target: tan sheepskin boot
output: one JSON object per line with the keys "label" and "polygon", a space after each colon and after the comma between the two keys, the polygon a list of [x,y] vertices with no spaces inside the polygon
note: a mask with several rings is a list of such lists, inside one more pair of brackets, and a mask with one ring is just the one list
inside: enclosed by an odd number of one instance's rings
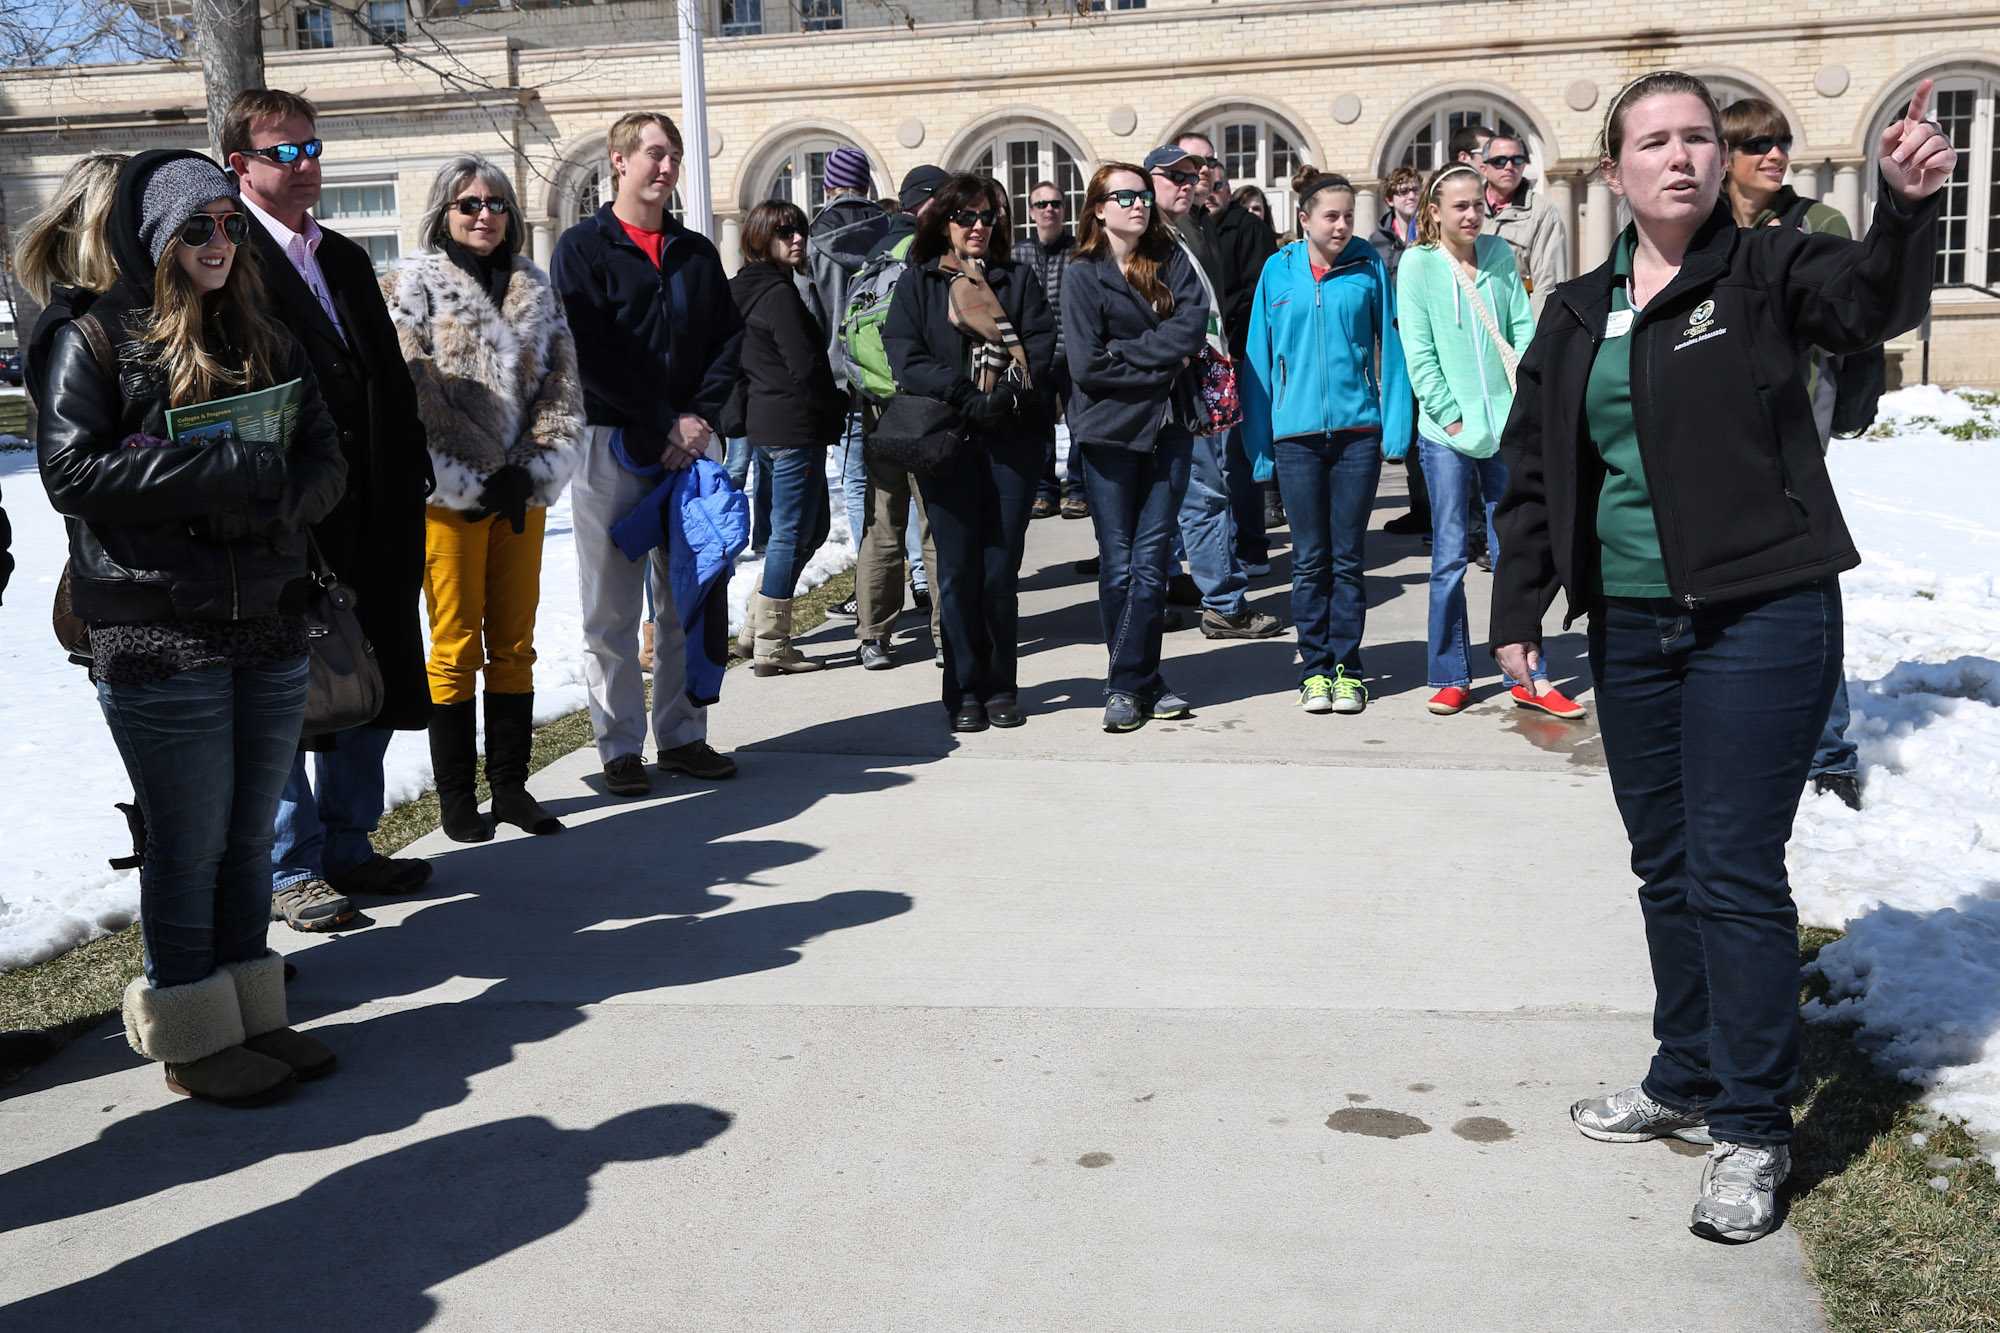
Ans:
{"label": "tan sheepskin boot", "polygon": [[793,605],[792,599],[773,599],[756,592],[751,603],[755,633],[753,672],[759,677],[813,672],[823,669],[825,663],[807,657],[791,644]]}
{"label": "tan sheepskin boot", "polygon": [[241,1044],[245,1035],[236,985],[230,975],[220,970],[195,983],[156,988],[143,977],[133,979],[124,992],[123,1017],[128,1042],[138,1054],[164,1065],[167,1086],[175,1093],[234,1106],[260,1104],[285,1093],[294,1078],[290,1066],[247,1049]]}
{"label": "tan sheepskin boot", "polygon": [[334,1052],[316,1039],[288,1027],[282,956],[270,950],[259,958],[225,965],[219,970],[230,975],[235,982],[245,1035],[242,1044],[246,1050],[284,1063],[300,1081],[316,1079],[332,1071],[337,1061]]}

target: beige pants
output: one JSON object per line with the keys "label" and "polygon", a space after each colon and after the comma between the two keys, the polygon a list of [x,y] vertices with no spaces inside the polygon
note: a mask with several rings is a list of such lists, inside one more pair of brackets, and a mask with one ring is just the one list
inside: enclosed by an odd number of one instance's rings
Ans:
{"label": "beige pants", "polygon": [[[859,640],[888,639],[905,601],[907,529],[913,493],[916,499],[921,546],[927,571],[937,568],[926,510],[908,471],[869,460],[866,464],[868,483],[868,508],[864,532],[858,549],[855,579],[857,607],[856,636]],[[938,584],[933,576],[930,624],[933,645],[942,645]]]}

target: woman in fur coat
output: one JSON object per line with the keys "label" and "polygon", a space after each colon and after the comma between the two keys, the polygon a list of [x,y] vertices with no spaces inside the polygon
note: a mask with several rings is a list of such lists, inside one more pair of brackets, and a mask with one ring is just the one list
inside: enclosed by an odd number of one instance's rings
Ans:
{"label": "woman in fur coat", "polygon": [[561,305],[544,273],[521,254],[528,236],[513,187],[502,169],[476,155],[448,160],[433,181],[420,231],[427,247],[383,279],[385,297],[413,380],[438,484],[427,511],[425,592],[432,633],[428,675],[434,709],[430,738],[443,830],[457,842],[483,842],[494,832],[476,804],[476,681],[485,672],[487,775],[492,794],[492,818],[543,835],[563,827],[525,791],[532,734],[534,644],[546,507],[559,497],[577,462],[585,424],[574,347]]}

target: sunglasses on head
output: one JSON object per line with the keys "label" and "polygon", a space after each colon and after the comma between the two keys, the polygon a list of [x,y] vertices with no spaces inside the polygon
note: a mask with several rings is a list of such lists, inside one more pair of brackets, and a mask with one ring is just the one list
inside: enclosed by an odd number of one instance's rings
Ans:
{"label": "sunglasses on head", "polygon": [[1199,180],[1199,171],[1187,171],[1168,168],[1156,168],[1154,174],[1163,177],[1176,186],[1184,186],[1191,185]]}
{"label": "sunglasses on head", "polygon": [[953,213],[950,220],[961,228],[970,229],[976,225],[986,226],[989,230],[996,225],[999,216],[997,211],[992,209],[976,210],[960,210]]}
{"label": "sunglasses on head", "polygon": [[1064,206],[1064,201],[1058,198],[1031,201],[1030,207],[1035,210],[1061,210]]}
{"label": "sunglasses on head", "polygon": [[1519,154],[1507,154],[1488,156],[1484,159],[1485,164],[1503,169],[1510,167],[1523,168],[1529,164],[1530,158],[1526,153]]}
{"label": "sunglasses on head", "polygon": [[804,229],[794,224],[785,224],[775,227],[773,233],[775,237],[788,241],[796,239],[804,233]]}
{"label": "sunglasses on head", "polygon": [[1155,193],[1149,190],[1117,189],[1107,192],[1106,198],[1121,207],[1130,208],[1135,206],[1152,207],[1156,199]]}
{"label": "sunglasses on head", "polygon": [[264,158],[280,164],[293,164],[301,158],[318,159],[323,151],[323,141],[314,137],[302,143],[286,142],[243,150],[248,154]]}
{"label": "sunglasses on head", "polygon": [[1779,135],[1765,134],[1741,140],[1736,146],[1736,151],[1759,158],[1767,154],[1775,147],[1790,155],[1794,140],[1792,135],[1786,134]]}
{"label": "sunglasses on head", "polygon": [[504,217],[511,211],[506,200],[498,197],[488,197],[484,198],[468,196],[455,201],[454,207],[459,214],[468,218],[476,217],[483,209],[498,217]]}
{"label": "sunglasses on head", "polygon": [[239,211],[220,216],[204,212],[195,214],[182,224],[178,234],[183,244],[191,248],[205,247],[214,235],[219,224],[226,239],[233,245],[242,245],[247,237],[248,218]]}

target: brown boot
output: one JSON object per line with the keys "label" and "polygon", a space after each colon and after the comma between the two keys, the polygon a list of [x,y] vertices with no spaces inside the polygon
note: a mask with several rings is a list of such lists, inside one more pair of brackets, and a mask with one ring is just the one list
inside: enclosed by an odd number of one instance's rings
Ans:
{"label": "brown boot", "polygon": [[[284,1094],[293,1078],[289,1065],[245,1049],[242,1016],[234,979],[229,972],[220,970],[195,983],[156,988],[143,977],[133,979],[124,993],[123,1016],[128,1041],[136,1052],[165,1066],[166,1083],[173,1092],[229,1105],[254,1105]],[[282,962],[276,970],[282,992]]]}
{"label": "brown boot", "polygon": [[649,673],[653,672],[655,661],[655,625],[650,619],[642,622],[641,641],[639,652],[639,662],[642,672]]}
{"label": "brown boot", "polygon": [[755,639],[754,674],[760,677],[813,672],[823,669],[824,663],[806,657],[791,644],[793,605],[792,599],[768,598],[759,593],[752,594],[750,623],[754,627]]}
{"label": "brown boot", "polygon": [[283,958],[269,950],[259,958],[225,965],[219,970],[229,975],[235,984],[245,1035],[242,1047],[251,1053],[281,1062],[300,1080],[316,1079],[330,1073],[337,1062],[334,1052],[316,1039],[289,1028],[283,976]]}

